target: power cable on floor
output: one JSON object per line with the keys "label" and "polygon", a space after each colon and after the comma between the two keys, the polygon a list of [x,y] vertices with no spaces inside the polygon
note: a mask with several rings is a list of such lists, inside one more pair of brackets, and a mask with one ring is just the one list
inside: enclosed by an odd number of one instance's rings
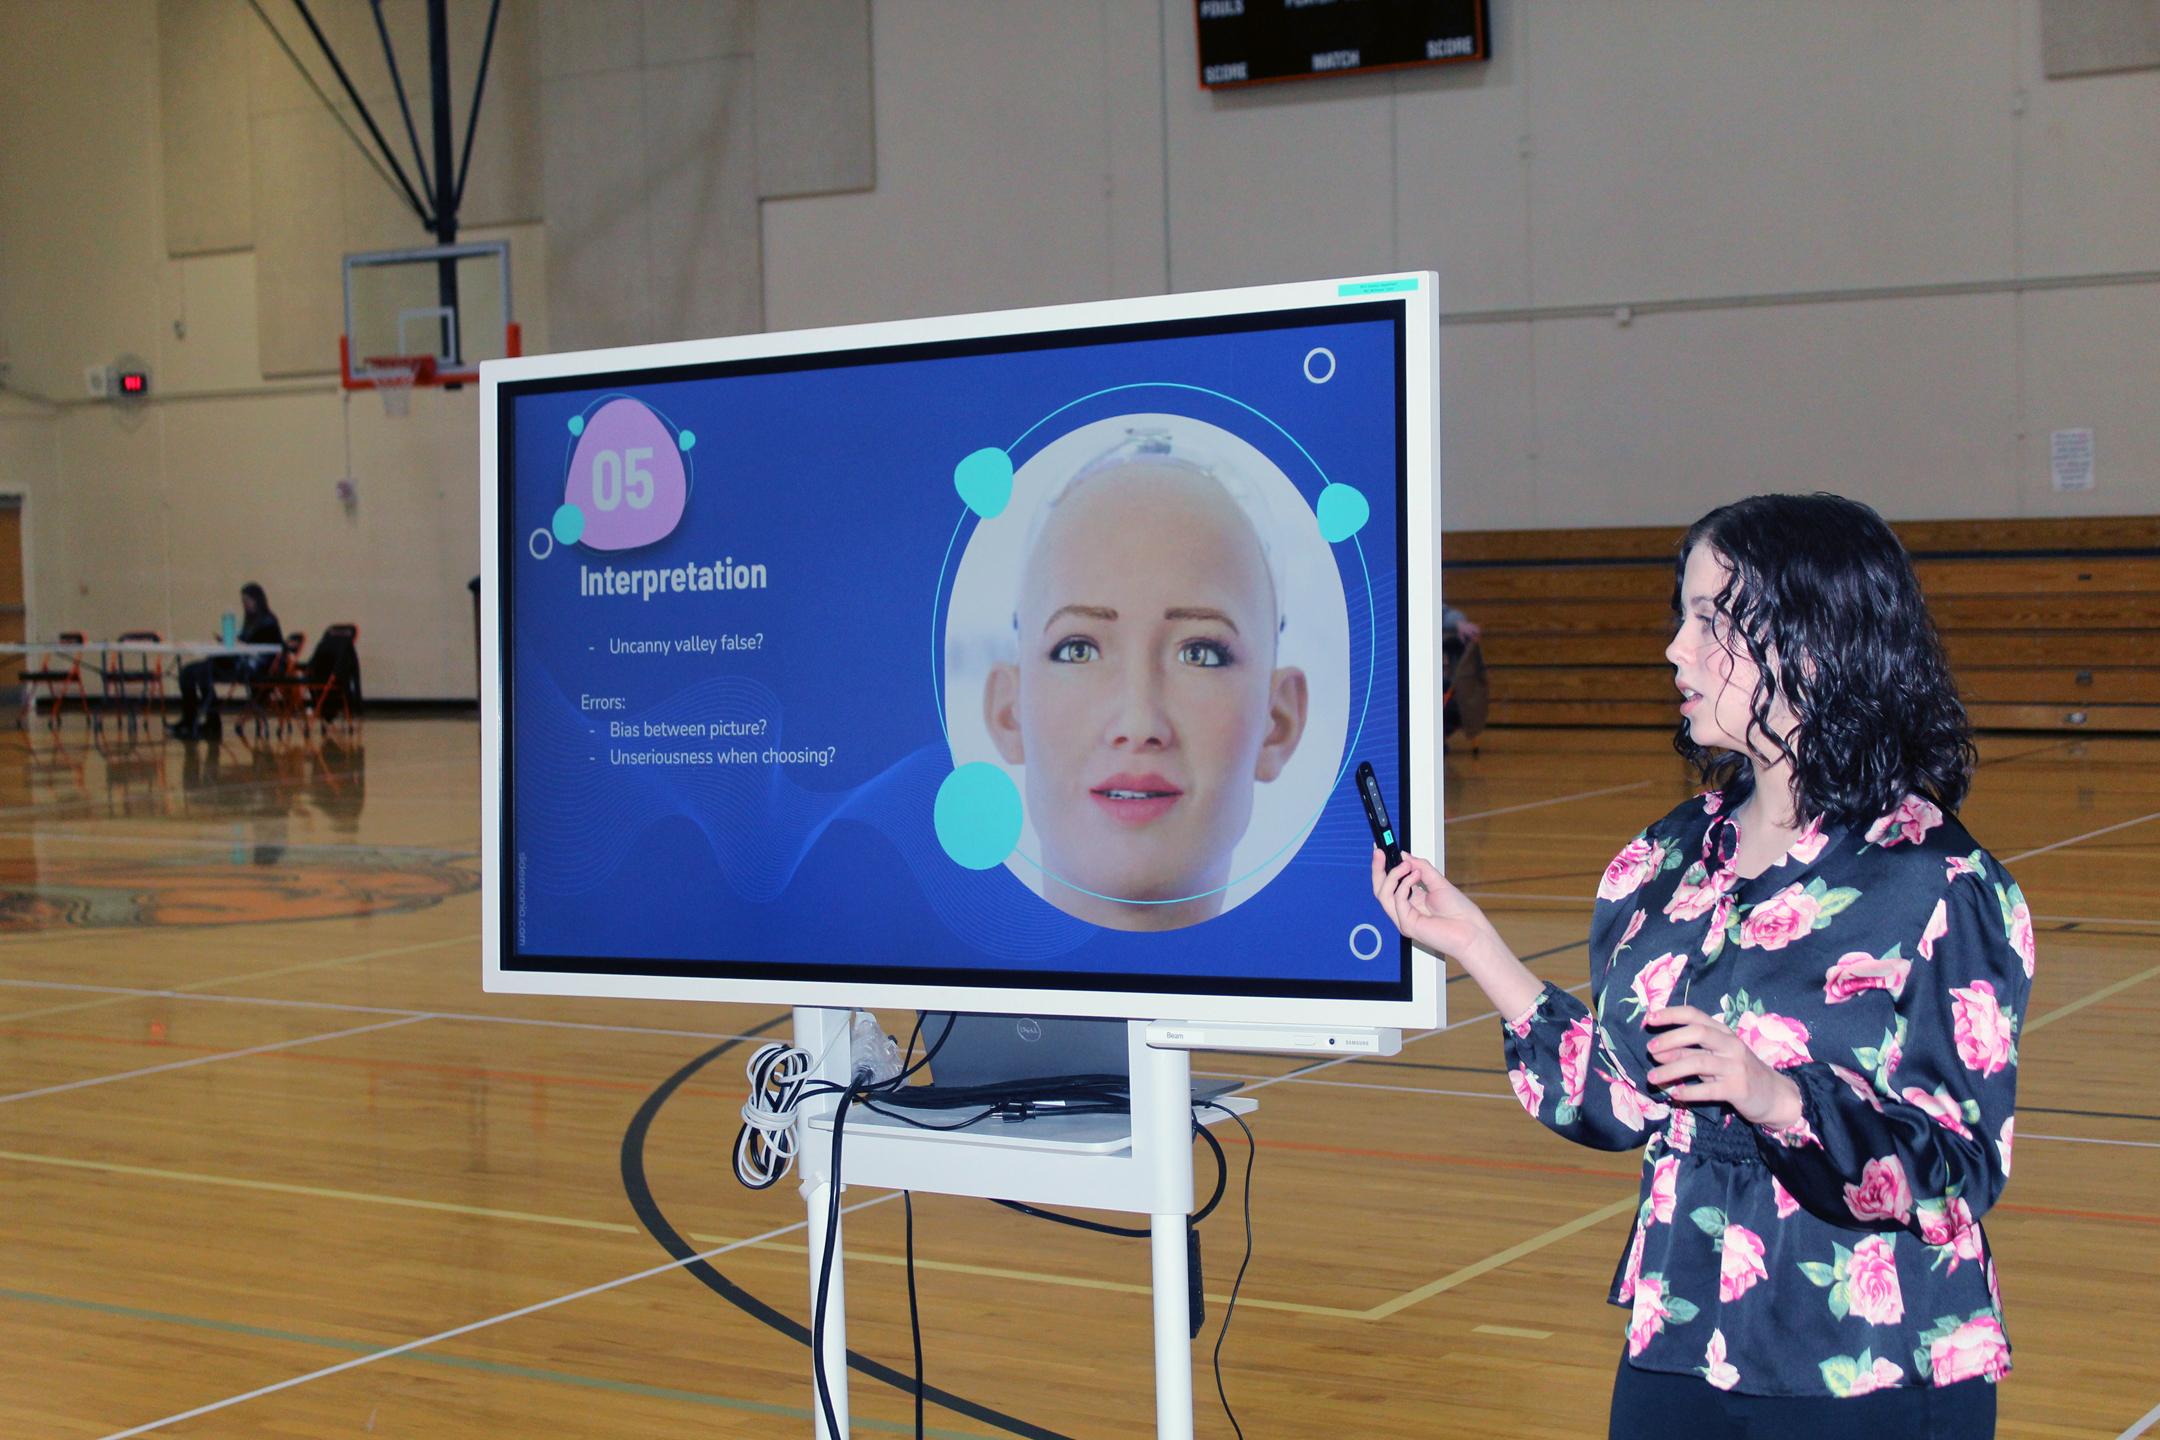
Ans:
{"label": "power cable on floor", "polygon": [[[625,1130],[620,1152],[620,1167],[625,1193],[641,1225],[667,1253],[686,1263],[681,1268],[734,1307],[806,1348],[813,1341],[810,1329],[743,1288],[705,1261],[692,1259],[701,1252],[680,1234],[657,1205],[645,1170],[644,1152],[651,1126],[671,1097],[703,1068],[744,1042],[735,1037],[692,1059],[661,1083],[640,1106]],[[950,1411],[1030,1440],[1073,1440],[1069,1436],[925,1384],[920,1394]],[[909,1376],[850,1350],[847,1357],[849,1368],[908,1395],[917,1390]],[[785,1013],[752,1028],[751,1035],[764,1033],[791,1018]]]}

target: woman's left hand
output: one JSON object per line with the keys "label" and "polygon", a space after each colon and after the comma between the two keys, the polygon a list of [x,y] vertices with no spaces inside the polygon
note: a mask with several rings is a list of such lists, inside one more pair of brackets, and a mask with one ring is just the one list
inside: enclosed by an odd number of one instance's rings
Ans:
{"label": "woman's left hand", "polygon": [[1803,1117],[1802,1097],[1796,1082],[1763,1062],[1727,1025],[1695,1007],[1682,1005],[1653,1010],[1644,1018],[1647,1026],[1677,1026],[1651,1038],[1648,1048],[1657,1066],[1648,1072],[1648,1080],[1675,1099],[1692,1104],[1723,1102],[1749,1122],[1776,1128],[1797,1124]]}

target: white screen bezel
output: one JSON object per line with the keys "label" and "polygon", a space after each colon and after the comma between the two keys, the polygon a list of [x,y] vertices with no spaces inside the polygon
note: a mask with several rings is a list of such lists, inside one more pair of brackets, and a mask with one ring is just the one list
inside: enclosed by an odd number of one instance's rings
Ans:
{"label": "white screen bezel", "polygon": [[902,981],[644,976],[504,968],[502,927],[503,643],[498,580],[499,387],[507,383],[588,376],[725,362],[1335,306],[1382,298],[1405,303],[1406,572],[1410,815],[1403,846],[1444,864],[1439,697],[1439,553],[1441,488],[1436,277],[1432,271],[1317,281],[485,361],[480,376],[482,893],[483,984],[489,992],[795,1006],[890,1008],[1421,1029],[1443,1024],[1445,995],[1436,957],[1412,947],[1408,1000],[956,985]]}

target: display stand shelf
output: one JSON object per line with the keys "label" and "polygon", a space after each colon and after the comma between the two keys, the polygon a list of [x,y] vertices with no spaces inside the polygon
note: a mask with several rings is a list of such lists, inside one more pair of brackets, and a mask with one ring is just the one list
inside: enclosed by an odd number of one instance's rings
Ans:
{"label": "display stand shelf", "polygon": [[[1128,1022],[1131,1115],[1045,1115],[1014,1123],[993,1117],[960,1131],[928,1131],[856,1106],[848,1112],[842,1150],[842,1188],[848,1184],[1146,1214],[1150,1220],[1157,1431],[1160,1440],[1191,1440],[1193,1430],[1186,1228],[1194,1197],[1192,1125],[1227,1119],[1224,1109],[1249,1114],[1258,1102],[1232,1095],[1203,1108],[1192,1106],[1189,1052],[1147,1046],[1145,1020]],[[825,1094],[805,1101],[798,1114],[800,1173],[809,1222],[810,1283],[814,1299],[830,1209],[832,1115],[838,1098]],[[847,1010],[797,1007],[794,1045],[821,1060],[814,1078],[845,1084],[850,1060]],[[844,1434],[848,1425],[843,1243],[835,1236],[833,1272],[828,1282],[824,1358],[836,1417]],[[812,1408],[818,1440],[832,1440],[813,1393]]]}

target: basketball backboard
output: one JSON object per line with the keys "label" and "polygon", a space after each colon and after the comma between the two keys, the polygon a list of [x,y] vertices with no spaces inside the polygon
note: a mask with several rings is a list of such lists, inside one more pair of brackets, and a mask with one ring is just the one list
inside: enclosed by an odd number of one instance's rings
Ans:
{"label": "basketball backboard", "polygon": [[455,385],[477,381],[481,361],[521,355],[520,333],[512,315],[508,240],[494,240],[412,249],[351,254],[344,257],[345,332],[341,339],[341,377],[345,389],[375,388],[384,383]]}

